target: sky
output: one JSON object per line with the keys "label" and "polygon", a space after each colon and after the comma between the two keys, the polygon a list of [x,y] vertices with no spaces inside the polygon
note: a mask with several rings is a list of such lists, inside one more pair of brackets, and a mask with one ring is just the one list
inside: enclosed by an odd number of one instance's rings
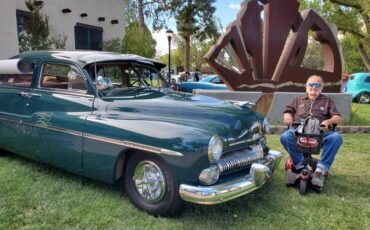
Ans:
{"label": "sky", "polygon": [[[244,1],[242,0],[217,0],[215,4],[216,9],[215,16],[221,20],[221,23],[224,28],[225,29],[228,24],[233,21],[236,20],[237,14],[240,9],[240,3]],[[166,36],[165,29],[161,30],[161,31],[153,33],[153,37],[157,42],[156,51],[157,49],[157,55],[160,56],[168,53],[168,41]],[[176,34],[176,24],[175,19],[170,19],[168,24],[169,29],[173,30]]]}

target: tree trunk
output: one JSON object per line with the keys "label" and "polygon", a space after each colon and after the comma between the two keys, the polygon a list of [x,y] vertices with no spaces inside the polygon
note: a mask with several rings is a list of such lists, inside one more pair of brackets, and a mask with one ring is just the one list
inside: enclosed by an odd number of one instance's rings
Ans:
{"label": "tree trunk", "polygon": [[186,34],[184,38],[185,42],[185,71],[190,71],[190,35]]}
{"label": "tree trunk", "polygon": [[366,67],[369,72],[370,72],[370,61],[368,56],[367,55],[362,43],[360,43],[359,42],[358,47],[362,60]]}
{"label": "tree trunk", "polygon": [[139,19],[139,23],[141,28],[145,28],[145,22],[143,12],[143,0],[138,0],[138,9]]}

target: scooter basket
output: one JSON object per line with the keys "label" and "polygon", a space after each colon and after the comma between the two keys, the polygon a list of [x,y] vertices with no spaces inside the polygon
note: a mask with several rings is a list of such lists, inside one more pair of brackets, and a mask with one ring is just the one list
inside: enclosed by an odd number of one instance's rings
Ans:
{"label": "scooter basket", "polygon": [[320,154],[321,146],[322,146],[323,136],[322,134],[312,134],[296,133],[295,136],[295,147],[296,151],[298,151],[304,153],[316,154]]}

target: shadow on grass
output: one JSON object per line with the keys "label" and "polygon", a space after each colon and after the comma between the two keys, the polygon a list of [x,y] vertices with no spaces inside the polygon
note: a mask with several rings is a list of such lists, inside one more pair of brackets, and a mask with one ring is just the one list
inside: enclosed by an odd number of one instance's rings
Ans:
{"label": "shadow on grass", "polygon": [[17,161],[23,167],[27,167],[29,171],[30,169],[40,174],[49,176],[52,179],[64,180],[66,182],[78,183],[91,188],[97,190],[101,192],[111,192],[115,193],[115,195],[119,194],[123,194],[123,184],[122,180],[118,180],[115,184],[110,184],[91,179],[59,168],[55,166],[48,165],[45,163],[37,161],[3,150],[1,150],[2,154],[1,158],[7,158],[10,162]]}
{"label": "shadow on grass", "polygon": [[[134,227],[139,219],[144,224],[150,224],[154,229],[173,228],[178,227],[200,229],[239,228],[272,229],[276,228],[295,227],[295,222],[303,224],[307,221],[307,216],[314,221],[322,221],[323,215],[328,212],[335,212],[338,208],[352,212],[361,201],[356,200],[354,204],[343,203],[337,202],[342,198],[352,202],[351,198],[366,200],[369,196],[368,185],[365,178],[360,180],[355,175],[337,174],[330,175],[322,193],[310,192],[306,196],[301,196],[297,188],[289,188],[285,186],[284,157],[270,181],[261,188],[252,193],[221,204],[208,206],[186,203],[182,210],[171,218],[155,218],[135,209],[123,191],[122,181],[112,185],[90,179],[16,155],[8,154],[6,158],[6,164],[15,162],[25,168],[21,173],[34,174],[34,178],[41,181],[38,186],[43,183],[41,175],[46,178],[45,183],[62,182],[63,186],[67,185],[74,189],[67,189],[67,195],[59,196],[51,196],[50,203],[54,203],[53,198],[68,199],[81,190],[81,185],[86,188],[81,195],[91,196],[101,200],[104,206],[92,206],[78,198],[70,201],[71,205],[66,208],[78,206],[80,210],[89,210],[98,216],[105,216],[100,207],[105,207],[105,211],[114,208],[117,213],[109,220],[118,223],[130,222]],[[317,212],[309,213],[322,203],[326,204]],[[341,218],[341,215],[337,215],[333,222]],[[103,196],[94,196],[95,193],[101,193]],[[115,207],[112,202],[119,203]],[[72,215],[65,217],[74,219]],[[108,200],[111,196],[115,199]],[[355,187],[350,183],[356,183]],[[86,218],[84,214],[80,217]]]}

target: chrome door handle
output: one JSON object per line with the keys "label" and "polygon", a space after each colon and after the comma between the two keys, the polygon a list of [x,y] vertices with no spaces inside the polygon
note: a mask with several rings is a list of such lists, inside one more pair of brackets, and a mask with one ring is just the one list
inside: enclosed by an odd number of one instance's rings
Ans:
{"label": "chrome door handle", "polygon": [[30,93],[22,92],[19,93],[19,94],[21,97],[30,98],[32,97]]}
{"label": "chrome door handle", "polygon": [[41,96],[41,94],[31,93],[21,92],[18,94],[22,97],[29,98],[40,98]]}
{"label": "chrome door handle", "polygon": [[32,93],[29,95],[33,98],[40,98],[41,96],[41,94]]}

